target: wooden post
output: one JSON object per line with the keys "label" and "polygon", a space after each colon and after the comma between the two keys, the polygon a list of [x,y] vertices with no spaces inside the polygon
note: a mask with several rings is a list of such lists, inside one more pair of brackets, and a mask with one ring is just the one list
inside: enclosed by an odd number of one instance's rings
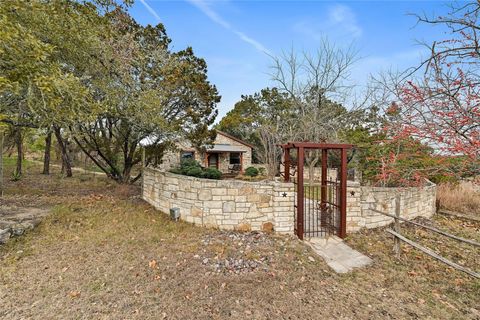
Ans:
{"label": "wooden post", "polygon": [[322,149],[321,170],[321,188],[320,186],[321,195],[320,208],[321,208],[320,212],[321,216],[320,219],[321,227],[326,227],[327,225],[327,214],[326,210],[327,192],[327,177],[328,171],[327,173],[328,159],[328,150],[326,149]]}
{"label": "wooden post", "polygon": [[284,181],[286,182],[290,182],[290,149],[286,147],[284,149]]}
{"label": "wooden post", "polygon": [[340,213],[341,215],[339,232],[338,236],[342,239],[346,237],[346,205],[347,183],[347,149],[343,148],[341,150],[341,175],[340,198],[341,196]]}
{"label": "wooden post", "polygon": [[141,191],[142,197],[143,199],[144,183],[144,177],[145,159],[145,147],[142,147],[141,160],[141,175],[142,179],[141,182]]}
{"label": "wooden post", "polygon": [[[400,219],[399,221],[400,215],[400,208],[401,210],[400,203],[400,199],[401,201],[400,195],[397,194],[395,200],[395,215],[394,222],[395,220],[394,226],[394,230],[396,233],[400,233]],[[394,251],[397,258],[398,259],[400,258],[401,252],[401,242],[399,238],[395,236],[394,239]]]}
{"label": "wooden post", "polygon": [[244,173],[243,158],[243,152],[240,152],[240,173],[242,174]]}
{"label": "wooden post", "polygon": [[297,235],[301,241],[303,240],[304,230],[304,148],[299,146],[298,150],[297,183]]}

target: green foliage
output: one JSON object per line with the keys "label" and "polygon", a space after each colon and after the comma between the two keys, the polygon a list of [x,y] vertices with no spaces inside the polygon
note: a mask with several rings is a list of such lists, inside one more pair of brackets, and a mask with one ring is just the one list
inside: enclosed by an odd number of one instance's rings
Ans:
{"label": "green foliage", "polygon": [[[191,47],[175,53],[169,50],[170,41],[162,24],[142,26],[129,16],[125,8],[131,1],[104,0],[87,2],[71,0],[40,1],[5,0],[0,7],[0,105],[1,121],[14,125],[49,129],[53,126],[56,132],[73,139],[101,170],[118,182],[134,182],[139,176],[132,177],[132,168],[141,162],[140,141],[148,139],[152,149],[160,149],[181,138],[189,139],[195,147],[213,141],[214,131],[209,129],[217,114],[216,105],[220,100],[217,90],[207,79],[207,66],[204,60],[195,56]],[[147,153],[147,164],[160,160],[154,155]]]}
{"label": "green foliage", "polygon": [[207,168],[203,171],[202,176],[203,178],[212,179],[217,179],[217,180],[221,178],[222,174],[218,169],[214,168]]}
{"label": "green foliage", "polygon": [[177,174],[179,174],[196,177],[200,178],[213,179],[220,179],[222,175],[220,171],[214,168],[202,168],[200,164],[196,161],[192,159],[186,159],[181,161],[180,167],[171,169],[170,172]]}
{"label": "green foliage", "polygon": [[203,177],[203,172],[202,168],[192,167],[186,171],[185,175],[196,177]]}
{"label": "green foliage", "polygon": [[259,172],[260,171],[256,168],[254,167],[248,167],[247,169],[246,167],[245,174],[246,176],[253,177],[258,176]]}
{"label": "green foliage", "polygon": [[11,181],[16,181],[14,182],[21,180],[22,176],[20,173],[15,170],[12,173]]}
{"label": "green foliage", "polygon": [[198,161],[197,161],[193,159],[186,159],[182,160],[179,168],[180,168],[181,173],[187,175],[188,171],[192,170],[193,169],[201,169],[201,166]]}
{"label": "green foliage", "polygon": [[253,156],[255,162],[265,162],[265,151],[260,138],[259,128],[265,125],[272,125],[276,126],[279,122],[284,123],[288,122],[293,116],[292,111],[293,104],[286,94],[280,93],[277,88],[266,88],[252,95],[242,95],[241,100],[235,104],[233,109],[228,112],[226,116],[222,118],[216,128],[251,144],[255,146]]}

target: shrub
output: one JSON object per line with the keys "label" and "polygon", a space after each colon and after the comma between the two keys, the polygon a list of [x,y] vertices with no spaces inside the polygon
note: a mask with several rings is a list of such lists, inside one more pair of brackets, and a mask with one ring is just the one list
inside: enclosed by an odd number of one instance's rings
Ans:
{"label": "shrub", "polygon": [[222,174],[218,169],[214,168],[207,168],[203,171],[202,176],[203,178],[212,179],[220,179],[222,175]]}
{"label": "shrub", "polygon": [[213,179],[220,179],[222,175],[220,171],[214,168],[205,168],[207,169],[202,168],[200,164],[196,161],[192,159],[186,159],[181,162],[179,167],[171,169],[170,172],[177,174],[179,174],[196,177],[202,178]]}
{"label": "shrub", "polygon": [[179,168],[173,168],[169,170],[171,173],[178,174],[183,174],[182,170]]}
{"label": "shrub", "polygon": [[265,176],[266,174],[266,168],[262,167],[259,168],[259,173],[261,176]]}
{"label": "shrub", "polygon": [[254,167],[248,167],[247,169],[246,167],[245,174],[246,176],[253,177],[257,176],[259,173],[258,169]]}
{"label": "shrub", "polygon": [[193,169],[200,169],[201,171],[201,166],[196,160],[190,159],[185,159],[181,161],[180,165],[180,169],[183,175],[190,175],[187,173]]}
{"label": "shrub", "polygon": [[186,172],[185,174],[189,176],[198,177],[202,177],[203,175],[203,173],[202,168],[198,167],[190,167]]}

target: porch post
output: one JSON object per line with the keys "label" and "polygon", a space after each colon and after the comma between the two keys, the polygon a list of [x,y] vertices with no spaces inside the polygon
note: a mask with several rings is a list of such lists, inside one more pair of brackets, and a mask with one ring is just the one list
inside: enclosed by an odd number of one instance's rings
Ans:
{"label": "porch post", "polygon": [[286,182],[290,182],[290,148],[284,147],[284,181]]}
{"label": "porch post", "polygon": [[240,152],[240,173],[243,173],[244,172],[243,163],[243,152]]}
{"label": "porch post", "polygon": [[342,238],[346,238],[346,205],[347,183],[347,149],[342,147],[341,152],[341,186],[340,195],[341,201],[340,208],[341,220],[338,237]]}
{"label": "porch post", "polygon": [[301,241],[304,237],[304,147],[298,147],[298,155],[297,178],[297,235]]}

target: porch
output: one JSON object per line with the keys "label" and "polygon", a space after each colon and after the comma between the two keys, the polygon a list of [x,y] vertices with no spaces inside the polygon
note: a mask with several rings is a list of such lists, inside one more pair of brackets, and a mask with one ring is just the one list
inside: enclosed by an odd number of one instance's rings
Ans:
{"label": "porch", "polygon": [[205,157],[203,163],[204,166],[210,168],[216,168],[224,174],[238,174],[244,172],[244,154],[247,152],[235,146],[229,145],[219,145],[217,144],[212,147],[214,148],[208,149],[205,153]]}

